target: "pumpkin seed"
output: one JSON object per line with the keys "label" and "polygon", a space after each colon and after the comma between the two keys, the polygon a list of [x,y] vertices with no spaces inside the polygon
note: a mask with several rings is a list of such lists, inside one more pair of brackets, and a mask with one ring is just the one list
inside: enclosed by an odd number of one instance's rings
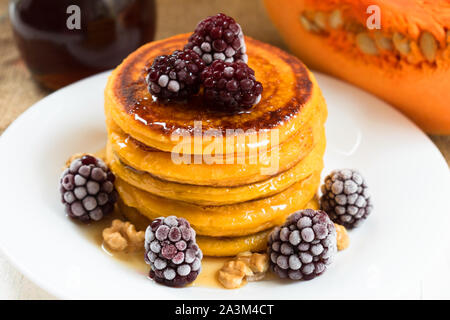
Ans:
{"label": "pumpkin seed", "polygon": [[437,47],[437,42],[433,35],[425,30],[420,37],[419,42],[420,48],[424,56],[429,62],[433,62],[434,61],[436,57]]}
{"label": "pumpkin seed", "polygon": [[397,32],[393,34],[393,42],[394,46],[401,54],[406,55],[411,51],[411,49],[409,41],[406,37],[401,34]]}
{"label": "pumpkin seed", "polygon": [[378,54],[378,49],[376,46],[375,42],[370,36],[368,33],[358,33],[356,37],[356,42],[358,46],[363,53],[368,54],[374,55]]}
{"label": "pumpkin seed", "polygon": [[307,31],[311,31],[312,30],[312,26],[311,22],[307,19],[305,15],[302,14],[300,17],[300,21],[302,25]]}
{"label": "pumpkin seed", "polygon": [[300,21],[303,27],[308,31],[314,32],[318,32],[320,31],[316,24],[315,23],[308,19],[305,14],[302,14],[300,17]]}
{"label": "pumpkin seed", "polygon": [[379,31],[376,31],[375,34],[375,41],[378,47],[383,50],[391,51],[393,48],[393,44],[391,39]]}
{"label": "pumpkin seed", "polygon": [[332,11],[329,17],[329,21],[328,21],[331,28],[336,29],[340,28],[343,24],[343,20],[341,12],[339,9],[335,9],[337,10]]}
{"label": "pumpkin seed", "polygon": [[324,30],[327,28],[327,21],[326,23],[327,18],[324,12],[321,12],[319,11],[315,13],[314,18],[314,23],[319,29]]}

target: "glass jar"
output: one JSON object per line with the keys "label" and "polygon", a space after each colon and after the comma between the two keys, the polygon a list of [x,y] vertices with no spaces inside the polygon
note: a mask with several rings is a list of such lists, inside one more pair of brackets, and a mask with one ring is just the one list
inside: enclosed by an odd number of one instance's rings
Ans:
{"label": "glass jar", "polygon": [[10,3],[10,18],[15,39],[23,59],[34,77],[39,83],[50,89],[56,89],[93,74],[113,68],[119,64],[130,53],[145,43],[153,40],[155,29],[155,0],[15,0]]}

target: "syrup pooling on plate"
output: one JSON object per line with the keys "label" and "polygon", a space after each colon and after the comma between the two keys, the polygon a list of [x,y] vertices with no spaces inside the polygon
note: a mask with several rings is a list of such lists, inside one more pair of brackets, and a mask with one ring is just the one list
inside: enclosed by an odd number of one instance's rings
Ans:
{"label": "syrup pooling on plate", "polygon": [[109,215],[104,219],[96,223],[92,223],[88,225],[79,225],[80,232],[84,233],[85,236],[97,246],[100,248],[103,253],[129,266],[134,270],[142,274],[148,275],[148,268],[145,263],[143,259],[144,252],[143,249],[132,252],[120,252],[111,250],[104,242],[103,238],[102,233],[104,229],[110,227],[113,220],[118,219],[123,221],[127,220],[120,211],[116,209],[113,214]]}
{"label": "syrup pooling on plate", "polygon": [[[93,223],[88,225],[82,224],[79,225],[80,232],[82,232],[93,244],[101,249],[103,253],[111,257],[115,260],[144,276],[148,276],[149,269],[143,258],[144,254],[144,247],[143,249],[131,252],[119,252],[111,250],[104,242],[102,235],[103,229],[110,227],[113,220],[118,219],[124,221],[129,220],[129,216],[125,216],[122,211],[126,210],[120,205],[113,213],[97,223]],[[202,260],[202,271],[197,278],[191,285],[195,287],[222,288],[217,279],[217,272],[230,257],[204,257]],[[138,230],[144,230],[151,221],[146,221],[139,223],[132,219],[132,223],[135,224]]]}
{"label": "syrup pooling on plate", "polygon": [[[148,276],[149,267],[144,261],[144,249],[131,253],[119,252],[113,251],[103,243],[102,232],[103,230],[111,225],[112,220],[117,219],[127,220],[118,210],[114,214],[96,224],[84,225],[80,225],[80,231],[97,246],[101,249],[103,253],[109,256],[118,262],[126,266],[132,270],[146,277]],[[202,261],[202,271],[197,278],[192,284],[193,287],[223,288],[217,280],[217,272],[229,258],[225,257],[220,258],[206,257]]]}

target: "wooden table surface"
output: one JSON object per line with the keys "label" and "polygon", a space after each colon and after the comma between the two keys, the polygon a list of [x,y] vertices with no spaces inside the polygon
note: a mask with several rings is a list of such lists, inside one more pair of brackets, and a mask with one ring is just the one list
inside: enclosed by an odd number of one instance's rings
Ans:
{"label": "wooden table surface", "polygon": [[[157,6],[157,24],[156,39],[161,39],[179,33],[192,31],[198,21],[209,15],[219,12],[224,12],[234,17],[242,26],[246,34],[261,40],[286,49],[277,32],[269,20],[260,0],[229,0],[225,1],[215,0],[156,0]],[[51,92],[42,89],[33,81],[17,50],[13,39],[8,16],[8,0],[0,0],[0,134],[7,128],[10,123],[29,107],[42,98]],[[33,284],[11,266],[11,265],[0,252],[0,299],[49,299],[53,297]],[[450,136],[429,136],[443,154],[450,165]]]}

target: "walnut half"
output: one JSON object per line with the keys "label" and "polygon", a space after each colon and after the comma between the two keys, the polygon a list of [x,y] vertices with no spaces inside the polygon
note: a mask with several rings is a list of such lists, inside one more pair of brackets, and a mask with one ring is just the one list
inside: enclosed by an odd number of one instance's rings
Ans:
{"label": "walnut half", "polygon": [[219,271],[218,278],[220,282],[225,288],[230,289],[238,288],[242,286],[246,283],[245,277],[254,273],[250,269],[243,261],[231,260],[225,263],[223,267]]}
{"label": "walnut half", "polygon": [[238,288],[244,285],[249,281],[257,281],[263,279],[268,269],[269,263],[267,254],[252,253],[250,252],[242,252],[234,259],[226,262],[218,274],[218,280],[225,288],[230,289]]}
{"label": "walnut half", "polygon": [[263,279],[269,267],[269,263],[267,254],[254,253],[248,252],[243,252],[237,255],[236,259],[245,262],[249,267],[253,273],[252,275],[247,275],[246,278],[247,281],[257,281]]}
{"label": "walnut half", "polygon": [[136,231],[135,226],[129,222],[126,222],[116,219],[111,222],[112,223],[111,227],[104,229],[102,234],[104,242],[109,248],[115,251],[125,251],[130,252],[144,249],[143,248],[144,246],[145,231]]}
{"label": "walnut half", "polygon": [[337,235],[336,240],[337,238],[337,249],[340,251],[345,249],[349,246],[349,242],[350,242],[346,228],[343,226],[338,224],[334,224],[336,229]]}

